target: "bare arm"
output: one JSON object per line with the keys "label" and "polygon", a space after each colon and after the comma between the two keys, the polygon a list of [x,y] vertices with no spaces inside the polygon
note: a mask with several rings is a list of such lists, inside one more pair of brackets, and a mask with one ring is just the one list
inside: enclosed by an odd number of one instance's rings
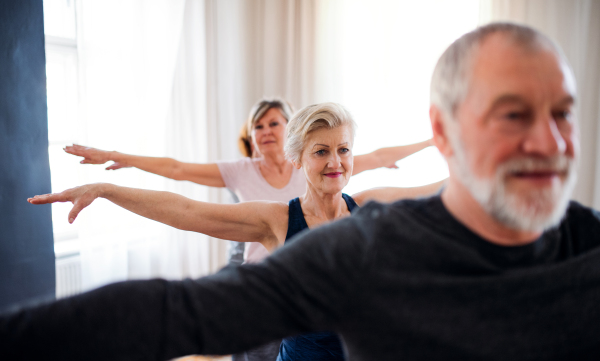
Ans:
{"label": "bare arm", "polygon": [[285,238],[285,232],[287,228],[287,205],[276,202],[244,202],[236,204],[219,204],[195,201],[173,193],[130,188],[100,183],[73,188],[59,193],[36,196],[27,200],[33,204],[44,204],[58,202],[73,202],[73,207],[69,215],[69,223],[73,222],[81,210],[89,205],[97,198],[104,198],[136,214],[171,226],[183,230],[198,232],[214,237],[244,242],[260,242],[269,250],[275,249]]}
{"label": "bare arm", "polygon": [[353,176],[367,170],[370,170],[382,167],[396,168],[395,162],[415,153],[429,146],[433,145],[431,139],[425,141],[408,145],[383,148],[378,149],[370,153],[356,156],[354,158]]}
{"label": "bare arm", "polygon": [[98,149],[74,144],[75,145],[65,147],[65,152],[78,156],[84,157],[81,164],[103,164],[110,161],[115,162],[106,168],[108,170],[114,170],[126,167],[133,167],[168,178],[176,180],[186,180],[199,184],[214,187],[225,187],[224,181],[216,163],[205,164],[187,163],[164,157],[149,157],[132,155],[113,151],[106,151]]}
{"label": "bare arm", "polygon": [[446,180],[445,178],[444,180],[423,186],[417,187],[409,187],[405,188],[397,187],[385,187],[369,189],[358,193],[352,196],[356,203],[360,206],[371,200],[382,202],[391,202],[408,198],[416,198],[435,194],[435,193],[441,189]]}

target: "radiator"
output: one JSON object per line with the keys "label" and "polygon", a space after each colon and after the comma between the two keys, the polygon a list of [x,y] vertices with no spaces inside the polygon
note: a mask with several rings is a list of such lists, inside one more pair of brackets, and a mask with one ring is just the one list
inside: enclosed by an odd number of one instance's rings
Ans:
{"label": "radiator", "polygon": [[79,255],[72,255],[72,256],[57,258],[55,263],[56,267],[56,298],[58,299],[74,295],[80,293],[82,290],[81,267],[81,259]]}

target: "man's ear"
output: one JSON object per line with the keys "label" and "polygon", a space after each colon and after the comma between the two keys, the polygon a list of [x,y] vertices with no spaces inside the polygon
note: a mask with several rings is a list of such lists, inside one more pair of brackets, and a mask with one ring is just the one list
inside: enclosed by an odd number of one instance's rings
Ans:
{"label": "man's ear", "polygon": [[[435,105],[431,105],[429,111],[430,119],[433,135],[433,142],[443,156],[447,158],[453,155],[453,151],[451,145],[448,132],[450,131],[448,128],[449,124],[445,121],[443,112]],[[453,120],[447,119],[448,122]]]}

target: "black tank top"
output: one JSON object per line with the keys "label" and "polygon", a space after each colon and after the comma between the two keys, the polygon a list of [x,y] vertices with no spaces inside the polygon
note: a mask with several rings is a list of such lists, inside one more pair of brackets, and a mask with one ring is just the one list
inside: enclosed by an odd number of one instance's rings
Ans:
{"label": "black tank top", "polygon": [[[343,350],[340,339],[336,334],[329,332],[320,332],[316,333],[304,334],[283,339],[281,344],[277,361],[340,361],[344,360]],[[299,198],[295,198],[289,202],[289,212],[288,229],[285,241],[286,242],[298,233],[309,228],[303,214]],[[359,207],[352,198],[346,194],[342,194],[349,211],[352,212]]]}
{"label": "black tank top", "polygon": [[[304,230],[309,228],[304,217],[299,199],[298,197],[289,201],[289,211],[288,228],[285,241],[286,242],[295,235],[300,232]],[[346,194],[342,193],[342,196],[346,203],[348,210],[352,213],[358,206],[351,196]]]}

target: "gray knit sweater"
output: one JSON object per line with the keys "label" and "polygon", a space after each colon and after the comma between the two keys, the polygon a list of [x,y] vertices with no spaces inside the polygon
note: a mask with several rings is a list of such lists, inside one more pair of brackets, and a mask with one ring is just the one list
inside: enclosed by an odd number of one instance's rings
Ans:
{"label": "gray knit sweater", "polygon": [[293,334],[332,329],[343,337],[349,360],[551,360],[600,359],[600,214],[573,202],[559,228],[545,232],[535,243],[518,247],[501,247],[483,240],[454,219],[437,196],[429,199],[399,202],[389,205],[370,203],[351,217],[301,234],[261,264],[227,268],[214,275],[196,280],[169,282],[162,280],[136,281],[113,284],[88,293],[0,318],[0,359],[121,360],[163,360],[188,354],[229,354]]}

